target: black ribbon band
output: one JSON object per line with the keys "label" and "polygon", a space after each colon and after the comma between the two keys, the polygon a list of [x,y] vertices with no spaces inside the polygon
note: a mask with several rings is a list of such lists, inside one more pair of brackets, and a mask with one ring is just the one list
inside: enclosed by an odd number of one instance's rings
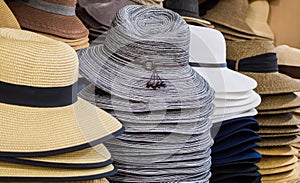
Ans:
{"label": "black ribbon band", "polygon": [[18,85],[2,82],[0,80],[0,103],[4,103],[14,105],[24,106],[37,107],[60,107],[69,105],[75,103],[77,100],[77,82],[72,85],[64,87],[51,87],[46,88],[38,87],[34,87]]}
{"label": "black ribbon band", "polygon": [[222,68],[227,67],[227,64],[225,63],[216,64],[208,63],[203,63],[189,62],[189,65],[193,67],[199,67],[214,68]]}
{"label": "black ribbon band", "polygon": [[227,67],[233,70],[245,72],[253,72],[262,73],[277,72],[278,70],[277,58],[276,53],[265,53],[267,54],[263,54],[255,56],[242,59],[238,61],[232,60],[227,60]]}

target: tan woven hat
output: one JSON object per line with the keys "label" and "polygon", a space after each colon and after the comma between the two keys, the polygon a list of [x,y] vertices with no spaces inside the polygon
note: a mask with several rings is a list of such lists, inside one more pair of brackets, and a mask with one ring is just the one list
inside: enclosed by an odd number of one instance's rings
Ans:
{"label": "tan woven hat", "polygon": [[274,35],[270,27],[267,22],[268,20],[269,13],[269,9],[270,9],[268,0],[250,0],[249,3],[249,7],[247,13],[246,22],[256,35],[259,36],[264,37],[268,39],[274,40]]}
{"label": "tan woven hat", "polygon": [[287,172],[274,174],[270,175],[266,175],[262,176],[261,180],[263,181],[261,182],[276,183],[284,183],[288,181],[297,179],[299,176],[299,172],[295,169]]}
{"label": "tan woven hat", "polygon": [[0,0],[0,18],[1,16],[0,23],[0,28],[10,28],[21,29],[19,24],[17,20],[9,8],[4,1],[5,0]]}
{"label": "tan woven hat", "polygon": [[263,111],[259,111],[258,114],[277,114],[288,113],[293,112],[300,109],[299,107],[292,107],[290,108],[281,109],[267,110]]}
{"label": "tan woven hat", "polygon": [[250,27],[249,27],[245,21],[247,14],[247,10],[249,5],[248,0],[220,0],[216,6],[210,10],[208,10],[206,16],[205,14],[204,18],[214,23],[217,23],[221,25],[229,27],[235,30],[249,34],[254,35],[254,33]]}
{"label": "tan woven hat", "polygon": [[295,135],[296,136],[280,137],[274,137],[266,138],[262,138],[262,141],[257,143],[262,147],[269,146],[278,146],[289,145],[300,142],[300,137]]}
{"label": "tan woven hat", "polygon": [[0,155],[7,156],[47,156],[79,150],[101,143],[105,140],[123,132],[124,129],[119,121],[104,111],[77,97],[78,61],[76,52],[66,44],[28,31],[14,29],[2,28],[0,31],[0,55],[6,55],[0,58],[0,78],[1,96],[5,96],[0,98],[0,115],[2,119],[1,131],[2,137],[0,141],[1,146],[0,151]]}
{"label": "tan woven hat", "polygon": [[259,123],[260,126],[287,126],[300,125],[300,120],[299,120],[291,113],[281,113],[283,114],[269,115],[259,115],[255,116],[255,118]]}
{"label": "tan woven hat", "polygon": [[[70,45],[71,46],[75,46],[83,44],[88,42],[89,40],[88,36],[82,38],[76,39],[68,39],[61,37],[59,37],[54,35],[38,32],[34,32],[37,33],[50,38],[58,41],[64,42]],[[35,31],[31,31],[33,32]]]}
{"label": "tan woven hat", "polygon": [[291,133],[300,132],[300,130],[299,126],[295,125],[293,126],[286,126],[270,127],[260,127],[259,131],[257,132],[260,134],[278,134]]}
{"label": "tan woven hat", "polygon": [[39,32],[42,32],[66,38],[75,39],[86,37],[89,33],[88,29],[87,29],[75,14],[75,9],[77,0],[23,0],[14,2],[8,3],[8,5],[16,17],[21,26],[22,27]]}
{"label": "tan woven hat", "polygon": [[270,147],[260,147],[254,148],[256,151],[263,155],[272,156],[285,156],[294,155],[298,154],[298,150],[290,145],[285,145],[287,146]]}
{"label": "tan woven hat", "polygon": [[270,95],[262,95],[261,98],[262,100],[260,104],[256,109],[259,111],[273,110],[280,109],[284,109],[291,108],[300,107],[300,97],[293,93],[284,93],[286,94]]}
{"label": "tan woven hat", "polygon": [[267,134],[259,134],[260,137],[287,137],[292,136],[299,135],[299,132],[292,132],[290,133],[281,133],[275,134],[277,133]]}
{"label": "tan woven hat", "polygon": [[132,1],[139,4],[144,5],[151,5],[161,7],[163,7],[163,1],[165,0],[130,0]]}
{"label": "tan woven hat", "polygon": [[271,174],[281,173],[293,170],[293,169],[297,168],[298,165],[299,164],[295,162],[295,163],[289,165],[273,168],[263,169],[259,169],[259,173],[262,175],[273,175]]}
{"label": "tan woven hat", "polygon": [[0,172],[0,178],[1,182],[4,181],[35,181],[39,182],[52,181],[72,181],[91,180],[100,179],[106,177],[111,176],[115,174],[117,170],[115,169],[113,165],[109,165],[101,168],[79,169],[54,168],[37,166],[18,164],[14,163],[0,162],[1,171]]}
{"label": "tan woven hat", "polygon": [[225,34],[234,36],[239,39],[236,40],[238,41],[249,40],[253,40],[255,37],[252,35],[241,32],[238,31],[222,25],[215,23],[214,25],[216,29]]}
{"label": "tan woven hat", "polygon": [[[101,179],[92,180],[78,181],[47,181],[47,183],[109,183],[109,181],[107,179],[103,178]],[[27,183],[29,182],[19,181],[14,181],[14,183]],[[30,181],[30,183],[39,183],[41,182],[36,182]],[[1,183],[12,183],[10,182],[5,182],[1,181]]]}
{"label": "tan woven hat", "polygon": [[281,167],[293,164],[297,162],[298,160],[297,156],[293,155],[294,156],[263,156],[262,160],[256,164],[260,169],[268,169]]}

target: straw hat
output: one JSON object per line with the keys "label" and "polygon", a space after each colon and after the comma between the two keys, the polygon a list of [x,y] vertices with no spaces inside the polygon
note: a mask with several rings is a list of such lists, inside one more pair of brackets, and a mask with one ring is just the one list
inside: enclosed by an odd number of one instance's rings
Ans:
{"label": "straw hat", "polygon": [[75,14],[76,0],[71,0],[67,1],[63,0],[42,0],[38,1],[32,0],[22,0],[17,2],[12,2],[8,4],[14,14],[22,27],[39,32],[42,32],[66,38],[75,39],[86,37],[88,35],[88,31],[82,23]]}
{"label": "straw hat", "polygon": [[[103,178],[101,179],[90,180],[80,181],[58,181],[60,182],[56,181],[47,181],[47,183],[109,183],[109,181],[107,179]],[[14,183],[26,183],[28,182],[21,181],[17,181],[19,182],[14,181]],[[39,183],[41,182],[37,182],[29,181],[32,183]],[[0,181],[3,183],[12,183],[10,182],[6,182]]]}
{"label": "straw hat", "polygon": [[[100,109],[77,97],[76,83],[78,78],[78,61],[75,51],[65,44],[31,32],[14,29],[0,29],[0,53],[5,54],[5,57],[0,58],[1,67],[0,78],[3,95],[0,104],[2,120],[3,124],[1,129],[3,136],[0,140],[1,146],[0,151],[0,155],[11,156],[43,156],[59,154],[83,149],[100,143],[107,139],[124,132],[123,126],[117,120],[107,113]],[[12,120],[14,125],[10,125]]]}
{"label": "straw hat", "polygon": [[259,173],[262,175],[270,175],[278,173],[286,172],[294,169],[297,168],[298,164],[298,163],[295,162],[295,163],[288,165],[274,168],[262,169],[259,170]]}
{"label": "straw hat", "polygon": [[285,145],[287,146],[270,147],[265,147],[253,148],[261,154],[263,155],[272,156],[285,156],[294,155],[298,154],[298,150],[290,145]]}
{"label": "straw hat", "polygon": [[215,28],[224,34],[232,36],[236,38],[235,41],[243,41],[247,40],[247,41],[255,39],[256,38],[252,35],[241,32],[228,27],[224,26],[220,24],[214,24]]}
{"label": "straw hat", "polygon": [[122,8],[128,5],[134,5],[138,4],[132,1],[128,0],[121,0],[123,1],[117,0],[112,0],[100,1],[92,0],[94,1],[88,0],[78,0],[78,5],[79,3],[80,7],[84,8],[87,13],[95,20],[100,24],[104,26],[109,27],[112,25],[112,22],[115,17],[117,12]]}
{"label": "straw hat", "polygon": [[260,169],[268,169],[281,167],[293,164],[297,162],[298,160],[298,158],[294,155],[292,156],[263,156],[262,160],[256,164]]}
{"label": "straw hat", "polygon": [[300,97],[293,93],[285,93],[287,94],[271,95],[265,95],[261,96],[262,101],[260,105],[256,108],[258,111],[262,111],[273,110],[291,108],[300,107]]}
{"label": "straw hat", "polygon": [[247,13],[246,22],[256,35],[259,36],[264,37],[269,39],[274,40],[274,35],[267,21],[268,21],[269,11],[270,7],[269,6],[269,2],[266,0],[250,0],[249,3],[249,5]]}
{"label": "straw hat", "polygon": [[285,126],[271,127],[260,127],[259,131],[257,132],[260,134],[277,134],[292,133],[299,132],[300,130],[299,126],[295,125],[293,126],[287,126],[283,127]]}
{"label": "straw hat", "polygon": [[[206,81],[193,70],[188,64],[189,52],[188,48],[189,44],[189,28],[182,18],[176,13],[170,10],[149,6],[130,5],[123,8],[119,11],[114,22],[114,27],[110,29],[104,43],[100,45],[94,46],[78,52],[80,63],[80,73],[100,89],[110,94],[132,102],[143,103],[147,105],[150,103],[158,105],[152,110],[164,110],[168,108],[192,108],[203,107],[203,103],[212,100],[214,92]],[[170,37],[174,38],[170,42]],[[147,19],[147,23],[143,22]]]}
{"label": "straw hat", "polygon": [[1,181],[27,181],[25,182],[32,181],[42,182],[51,181],[55,182],[58,181],[74,181],[91,180],[98,179],[114,175],[117,171],[112,164],[104,167],[99,168],[87,169],[74,169],[56,168],[44,167],[28,165],[18,164],[5,162],[1,162],[0,165],[1,169],[0,176]]}
{"label": "straw hat", "polygon": [[165,0],[130,0],[132,1],[139,4],[144,5],[150,5],[160,7],[162,8],[163,6],[163,1]]}
{"label": "straw hat", "polygon": [[266,137],[287,137],[292,136],[299,135],[299,132],[292,132],[290,133],[281,133],[275,134],[277,133],[272,133],[266,134],[268,133],[262,134],[258,134],[261,135],[259,136],[263,138]]}
{"label": "straw hat", "polygon": [[292,136],[284,137],[276,137],[262,138],[262,141],[257,143],[262,147],[269,146],[276,146],[291,145],[291,144],[300,142],[300,137],[296,135]]}
{"label": "straw hat", "polygon": [[254,90],[259,94],[277,94],[295,92],[300,91],[300,82],[286,75],[282,74],[278,72],[277,58],[275,53],[267,53],[263,54],[242,59],[237,61],[227,60],[228,67],[231,69],[236,70],[256,80],[258,84],[257,88]]}
{"label": "straw hat", "polygon": [[255,116],[255,119],[259,122],[260,126],[276,126],[274,127],[283,126],[289,126],[300,125],[300,120],[297,119],[293,114],[289,113],[281,113],[283,114],[269,115],[259,115]]}
{"label": "straw hat", "polygon": [[245,20],[247,16],[247,10],[249,5],[248,0],[220,0],[216,6],[207,12],[207,14],[203,17],[208,20],[214,23],[217,23],[221,25],[229,27],[238,31],[253,35],[254,35],[254,33],[250,27],[246,24]]}
{"label": "straw hat", "polygon": [[178,13],[179,13],[186,22],[202,26],[204,27],[208,27],[212,28],[214,27],[210,22],[200,18],[199,13],[198,0],[187,0],[183,1],[177,0],[165,0],[164,3],[164,8],[166,8],[174,11]]}
{"label": "straw hat", "polygon": [[0,28],[10,28],[21,29],[19,24],[15,17],[9,8],[6,4],[4,0],[0,0],[0,15],[1,19],[0,24]]}
{"label": "straw hat", "polygon": [[67,168],[98,168],[102,167],[107,166],[112,163],[111,156],[109,152],[102,143],[93,147],[73,152],[56,155],[52,156],[36,157],[29,158],[23,157],[0,157],[0,160],[10,162],[24,164],[42,166],[48,167]]}
{"label": "straw hat", "polygon": [[290,108],[281,109],[267,110],[263,111],[259,111],[258,114],[277,114],[288,113],[293,112],[300,109],[299,107],[292,107]]}
{"label": "straw hat", "polygon": [[207,80],[210,85],[215,91],[217,93],[221,92],[225,93],[246,92],[255,88],[257,84],[254,80],[237,72],[231,70],[226,67],[226,47],[224,38],[220,32],[216,30],[197,26],[190,25],[191,38],[190,45],[190,59],[189,63],[193,68],[197,72],[203,77]]}
{"label": "straw hat", "polygon": [[279,173],[270,175],[266,175],[262,176],[261,180],[264,182],[275,183],[285,183],[287,181],[292,180],[298,178],[299,174],[298,176],[299,172],[295,169],[293,170],[291,170],[287,172]]}
{"label": "straw hat", "polygon": [[300,54],[300,50],[296,48],[290,47],[286,45],[279,45],[281,46],[277,46],[274,50],[276,51],[278,58],[279,72],[289,75],[291,77],[298,79],[300,79],[299,70],[300,65],[298,62],[297,58],[299,58]]}

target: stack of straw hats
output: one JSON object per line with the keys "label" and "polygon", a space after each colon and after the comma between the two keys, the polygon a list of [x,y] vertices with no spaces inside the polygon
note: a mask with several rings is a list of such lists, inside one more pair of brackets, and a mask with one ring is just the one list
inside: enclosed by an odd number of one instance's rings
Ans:
{"label": "stack of straw hats", "polygon": [[225,39],[219,31],[203,27],[190,25],[191,36],[190,49],[190,64],[194,69],[197,72],[207,80],[216,93],[214,103],[216,107],[214,113],[211,117],[214,124],[213,130],[214,144],[212,148],[212,175],[211,182],[239,182],[238,180],[253,182],[258,182],[260,178],[258,167],[254,164],[260,161],[261,155],[252,149],[259,146],[255,143],[261,140],[256,132],[258,129],[258,122],[252,117],[258,113],[255,109],[260,103],[260,96],[252,90],[257,86],[256,81],[235,71],[230,70],[226,66],[226,52]]}
{"label": "stack of straw hats", "polygon": [[23,30],[24,29],[29,30],[43,35],[50,38],[66,43],[76,50],[88,47],[89,45],[88,41],[89,41],[88,37],[89,31],[83,24],[75,14],[75,10],[77,1],[75,0],[67,0],[69,1],[61,0],[21,0],[8,3],[10,8],[16,17]]}
{"label": "stack of straw hats", "polygon": [[115,182],[208,182],[211,175],[210,170],[211,163],[210,150],[213,140],[210,133],[211,122],[208,117],[213,113],[213,106],[214,92],[205,80],[188,65],[189,51],[189,29],[186,23],[178,14],[168,10],[151,6],[143,6],[131,5],[121,9],[117,14],[112,27],[109,31],[106,39],[103,44],[79,51],[80,72],[94,84],[82,90],[80,96],[104,109],[120,120],[126,127],[125,133],[114,140],[104,143],[110,151],[118,169],[118,174],[109,179]]}
{"label": "stack of straw hats", "polygon": [[0,85],[1,89],[0,108],[1,117],[0,162],[0,182],[86,182],[103,183],[107,181],[104,177],[116,174],[116,168],[112,165],[111,155],[102,143],[122,133],[124,129],[120,122],[102,110],[77,97],[76,92],[78,69],[78,59],[75,51],[66,44],[28,31],[6,28],[0,28],[0,53],[6,56],[0,57]]}
{"label": "stack of straw hats", "polygon": [[212,9],[207,11],[207,14],[202,17],[212,22],[219,31],[221,31],[226,39],[235,41],[252,40],[274,40],[274,36],[272,32],[267,23],[268,16],[269,12],[269,5],[267,0],[220,0]]}
{"label": "stack of straw hats", "polygon": [[281,182],[285,181],[294,180],[299,176],[296,170],[298,158],[297,157],[297,151],[292,146],[300,141],[299,134],[300,133],[299,122],[291,112],[294,111],[300,107],[300,99],[294,92],[300,91],[300,81],[278,72],[277,56],[274,52],[274,45],[269,41],[250,41],[245,41],[241,42],[227,41],[227,63],[229,68],[240,72],[256,80],[258,85],[255,91],[261,95],[262,101],[260,105],[257,108],[259,115],[255,117],[260,126],[259,134],[262,140],[259,144],[261,147],[255,149],[263,155],[262,161],[257,164],[262,175],[262,182],[268,182],[277,181]]}
{"label": "stack of straw hats", "polygon": [[98,42],[105,38],[107,32],[111,26],[112,22],[115,17],[118,10],[128,5],[150,5],[155,6],[162,7],[163,0],[107,0],[103,1],[87,0],[79,0],[76,9],[76,13],[78,17],[79,17],[89,30],[89,36],[91,44],[95,45],[100,43]]}

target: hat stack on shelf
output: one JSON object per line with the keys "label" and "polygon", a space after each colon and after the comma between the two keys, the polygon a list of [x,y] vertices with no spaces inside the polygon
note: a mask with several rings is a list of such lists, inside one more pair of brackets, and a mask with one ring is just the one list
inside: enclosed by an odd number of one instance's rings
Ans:
{"label": "hat stack on shelf", "polygon": [[104,43],[78,52],[80,63],[80,72],[96,86],[91,85],[81,91],[79,95],[88,101],[104,109],[120,120],[126,128],[125,133],[114,140],[104,143],[112,154],[115,164],[119,171],[117,175],[111,177],[110,180],[116,182],[176,182],[180,181],[191,182],[208,182],[211,175],[210,170],[211,163],[210,148],[213,142],[210,132],[211,122],[209,118],[214,109],[213,101],[214,97],[214,92],[205,80],[200,76],[188,65],[189,51],[189,27],[180,16],[172,11],[152,6],[143,6],[131,5],[121,9],[118,13]]}
{"label": "hat stack on shelf", "polygon": [[190,25],[191,38],[190,47],[190,64],[199,74],[205,78],[216,93],[214,103],[216,107],[214,113],[211,117],[214,124],[212,131],[214,137],[214,144],[212,147],[212,177],[209,182],[238,182],[242,180],[250,182],[259,182],[261,177],[255,164],[260,161],[261,155],[252,148],[259,146],[255,143],[260,141],[260,138],[256,132],[259,128],[258,122],[252,117],[258,113],[255,109],[260,103],[260,96],[252,90],[257,86],[256,81],[237,72],[231,70],[226,67],[226,52],[225,39],[219,31],[203,27]]}
{"label": "hat stack on shelf", "polygon": [[89,31],[83,24],[75,14],[75,10],[77,1],[75,0],[38,0],[40,1],[32,0],[29,1],[25,0],[19,0],[17,1],[13,1],[8,3],[8,5],[14,14],[22,28],[28,30],[38,33],[50,38],[66,43],[76,50],[88,47],[89,45],[88,40]]}
{"label": "hat stack on shelf", "polygon": [[[0,53],[5,56],[0,58],[1,70],[0,80],[1,94],[0,105],[1,125],[0,170],[0,182],[59,182],[89,182],[98,183],[107,182],[105,177],[113,175],[118,171],[112,164],[111,155],[102,143],[122,133],[124,129],[121,123],[110,115],[102,110],[77,97],[76,93],[78,69],[78,59],[75,51],[66,44],[29,31],[7,28],[0,28]],[[0,7],[4,6],[1,0]]]}

